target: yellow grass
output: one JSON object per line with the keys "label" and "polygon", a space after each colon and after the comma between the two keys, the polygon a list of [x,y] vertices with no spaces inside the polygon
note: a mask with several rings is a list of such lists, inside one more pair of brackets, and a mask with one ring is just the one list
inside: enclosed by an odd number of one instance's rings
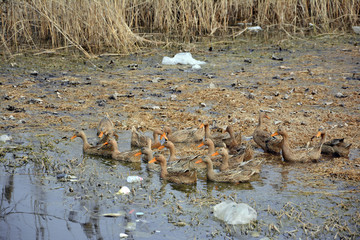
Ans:
{"label": "yellow grass", "polygon": [[9,1],[0,1],[1,24],[0,31],[0,40],[2,52],[8,53],[20,51],[24,48],[76,48],[89,58],[93,54],[106,51],[111,52],[123,53],[136,52],[141,46],[156,44],[162,44],[169,41],[196,41],[199,37],[212,36],[228,37],[232,33],[240,32],[246,27],[237,23],[248,23],[261,26],[265,32],[276,30],[290,34],[320,33],[338,31],[347,31],[354,25],[359,24],[360,5],[358,0],[264,0],[260,1],[250,0],[143,0],[13,0]]}

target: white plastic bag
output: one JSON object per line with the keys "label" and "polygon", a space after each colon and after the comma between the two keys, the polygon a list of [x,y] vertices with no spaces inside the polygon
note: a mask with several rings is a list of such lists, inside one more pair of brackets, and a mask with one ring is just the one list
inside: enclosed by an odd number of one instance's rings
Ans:
{"label": "white plastic bag", "polygon": [[240,203],[238,204],[234,202],[228,200],[224,202],[222,202],[214,206],[214,213],[215,217],[221,220],[222,220],[228,224],[246,224],[252,221],[257,219],[257,212],[252,208],[248,205],[244,203]]}

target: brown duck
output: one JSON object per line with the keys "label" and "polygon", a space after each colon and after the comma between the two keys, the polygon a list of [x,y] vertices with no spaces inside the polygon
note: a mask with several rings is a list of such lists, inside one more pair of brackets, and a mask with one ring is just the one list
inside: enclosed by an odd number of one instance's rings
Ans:
{"label": "brown duck", "polygon": [[283,129],[279,129],[279,130],[272,134],[271,136],[281,135],[282,137],[281,143],[282,155],[284,159],[284,161],[289,162],[315,162],[319,160],[321,156],[321,149],[325,141],[326,137],[326,136],[325,132],[318,132],[317,137],[321,136],[321,138],[320,143],[316,146],[312,148],[308,148],[294,149],[291,148],[289,142],[289,136],[287,132]]}
{"label": "brown duck", "polygon": [[165,158],[164,155],[160,154],[155,154],[155,157],[148,163],[158,162],[160,163],[161,169],[160,177],[163,179],[173,183],[192,184],[196,183],[197,179],[197,175],[195,170],[184,169],[180,170],[179,169],[175,170],[171,170],[167,168],[167,163]]}
{"label": "brown duck", "polygon": [[223,139],[223,141],[228,149],[229,153],[232,154],[236,154],[240,152],[244,151],[245,146],[242,145],[242,137],[241,132],[239,132],[235,133],[232,127],[232,126],[228,125],[225,131],[229,133],[230,137],[225,139]]}
{"label": "brown duck", "polygon": [[98,144],[102,144],[106,142],[110,138],[114,136],[117,140],[118,139],[118,135],[116,134],[113,122],[110,119],[108,115],[101,119],[97,127],[97,134],[100,139],[101,137],[101,139]]}
{"label": "brown duck", "polygon": [[226,171],[234,169],[245,170],[250,170],[256,172],[254,173],[259,173],[261,169],[262,160],[254,160],[252,159],[253,155],[253,150],[250,144],[248,144],[246,150],[243,154],[237,155],[230,157],[226,148],[221,148],[216,152],[213,154],[218,154],[222,156],[222,162],[220,166],[220,171]]}
{"label": "brown duck", "polygon": [[253,133],[253,139],[257,145],[261,147],[264,151],[265,152],[276,154],[279,154],[281,150],[280,144],[281,140],[271,137],[271,133],[270,133],[263,129],[263,118],[269,118],[265,113],[260,111],[259,114],[259,121],[257,126]]}
{"label": "brown duck", "polygon": [[88,142],[86,135],[84,131],[77,131],[71,138],[71,140],[75,139],[76,137],[80,137],[83,141],[83,151],[84,153],[94,155],[107,157],[111,157],[112,153],[113,152],[109,149],[104,148],[100,146],[91,146]]}
{"label": "brown duck", "polygon": [[[223,130],[220,131],[222,132],[215,132],[211,133],[209,123],[204,123],[205,133],[205,139],[211,139],[216,147],[221,147],[224,145],[225,141],[228,143],[232,142],[231,141],[231,135],[229,138],[228,129],[229,131],[228,127],[225,131]],[[230,128],[230,132],[232,130],[231,126]]]}
{"label": "brown duck", "polygon": [[[137,131],[135,127],[133,125],[131,135],[131,147],[139,147],[139,148],[148,146],[147,145],[147,139],[149,139],[150,138],[143,133],[138,131]],[[159,129],[154,129],[153,132],[153,138],[152,143],[153,141],[152,149],[157,148],[161,145],[160,143],[159,136],[164,137],[165,137],[165,133],[163,132]]]}
{"label": "brown duck", "polygon": [[352,144],[346,143],[344,142],[344,138],[340,139],[333,139],[330,141],[324,143],[321,149],[321,153],[323,154],[330,155],[334,157],[348,157],[350,150],[350,148]]}
{"label": "brown duck", "polygon": [[235,169],[237,170],[231,170],[223,172],[215,173],[213,169],[213,164],[211,159],[209,156],[205,156],[196,162],[197,163],[205,162],[207,166],[207,181],[222,182],[236,183],[243,182],[248,182],[252,179],[251,178],[255,173],[254,171],[248,170],[241,170]]}
{"label": "brown duck", "polygon": [[201,141],[203,139],[204,133],[203,125],[199,125],[201,126],[198,128],[189,129],[179,130],[174,132],[173,133],[171,128],[166,126],[163,129],[166,134],[167,138],[174,143],[180,143],[197,142]]}
{"label": "brown duck", "polygon": [[141,157],[139,157],[136,153],[140,152],[137,150],[133,150],[122,152],[119,151],[117,143],[115,139],[113,138],[112,138],[106,143],[110,144],[112,152],[111,156],[113,160],[128,162],[141,162]]}

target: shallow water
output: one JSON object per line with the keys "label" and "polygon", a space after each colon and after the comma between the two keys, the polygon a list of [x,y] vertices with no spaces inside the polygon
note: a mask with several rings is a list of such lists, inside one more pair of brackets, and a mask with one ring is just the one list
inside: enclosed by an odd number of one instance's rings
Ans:
{"label": "shallow water", "polygon": [[[133,56],[117,58],[115,64],[109,65],[110,57],[92,60],[97,66],[102,65],[105,72],[95,70],[92,65],[77,59],[53,56],[46,60],[15,59],[17,67],[3,66],[1,73],[2,120],[0,135],[6,134],[12,136],[12,141],[0,144],[0,183],[2,187],[1,198],[0,235],[2,239],[119,239],[119,233],[127,233],[130,239],[305,239],[320,239],[359,238],[359,183],[312,171],[311,166],[283,163],[280,156],[271,156],[255,148],[255,157],[265,160],[262,171],[251,183],[225,184],[207,182],[204,173],[199,174],[197,184],[192,186],[167,183],[161,180],[158,173],[147,171],[145,164],[120,163],[106,158],[83,155],[81,139],[69,140],[75,129],[84,129],[91,143],[96,143],[95,127],[105,112],[111,116],[119,133],[118,145],[121,152],[130,148],[130,126],[142,127],[150,137],[152,128],[170,125],[180,128],[197,127],[201,121],[207,120],[219,127],[231,123],[243,132],[243,139],[249,139],[257,123],[258,109],[267,109],[273,114],[268,128],[275,130],[274,121],[279,120],[291,129],[292,144],[305,145],[308,137],[320,126],[324,126],[332,137],[344,137],[354,145],[348,159],[336,159],[322,158],[321,163],[350,165],[359,172],[359,165],[358,106],[360,85],[358,80],[344,80],[354,72],[358,72],[358,48],[347,40],[336,40],[338,45],[330,41],[289,45],[289,50],[279,50],[279,46],[248,43],[240,46],[235,45],[220,51],[207,52],[203,50],[193,54],[194,58],[209,61],[198,71],[192,71],[187,65],[153,68],[165,56],[170,56],[174,53],[164,52],[148,56]],[[256,222],[242,226],[229,226],[214,218],[211,207],[227,199],[247,203],[257,211],[258,217]],[[139,175],[145,179],[140,183],[126,183],[126,177],[130,175]],[[131,195],[116,195],[122,185],[131,188]],[[76,177],[71,181],[59,181],[58,174],[67,174]],[[24,108],[25,112],[18,113],[6,110],[7,105]],[[140,66],[138,70],[128,70],[127,65],[136,61]],[[333,95],[341,90],[349,98],[337,99]],[[281,62],[268,59],[274,53],[285,59]],[[117,100],[109,100],[108,96],[116,91],[121,95]],[[29,76],[29,71],[39,69],[39,76]],[[181,147],[195,151],[197,143]],[[43,104],[26,102],[41,97]],[[159,106],[161,109],[147,109],[143,106]],[[244,58],[252,58],[252,64],[244,63]],[[118,217],[104,217],[110,213],[116,213]],[[254,99],[248,99],[248,93],[254,93]],[[290,100],[283,99],[284,94],[290,94]],[[345,48],[353,49],[350,53],[341,51]],[[293,75],[295,80],[281,80]],[[156,82],[151,82],[156,77],[164,78]],[[174,93],[178,100],[169,99]],[[212,82],[216,89],[208,89]],[[105,99],[105,106],[97,103]],[[323,105],[331,100],[333,104]]]}
{"label": "shallow water", "polygon": [[[6,239],[22,239],[26,238],[55,239],[118,239],[120,233],[125,233],[136,239],[187,239],[191,238],[204,239],[222,239],[226,236],[240,238],[255,239],[265,237],[286,238],[290,236],[297,238],[334,238],[336,234],[345,237],[356,236],[358,220],[359,195],[352,192],[358,192],[358,185],[339,180],[319,179],[311,179],[308,173],[295,166],[279,163],[277,157],[267,157],[263,154],[267,160],[258,179],[252,182],[234,185],[206,182],[204,177],[200,176],[197,184],[193,186],[164,183],[156,172],[148,172],[143,164],[123,164],[99,157],[83,156],[79,146],[80,138],[70,142],[55,133],[42,136],[27,136],[20,141],[22,146],[33,145],[35,150],[41,143],[49,149],[33,155],[35,159],[47,158],[50,162],[67,163],[63,166],[54,167],[77,177],[76,182],[60,182],[55,175],[42,172],[40,164],[30,162],[22,166],[14,167],[3,165],[0,178],[2,185],[2,214],[1,229],[2,237]],[[256,226],[238,227],[227,227],[212,215],[212,206],[227,199],[246,203],[255,208],[258,214],[258,220]],[[15,151],[3,157],[7,163],[15,156],[20,165],[22,155],[31,157],[31,155]],[[138,175],[144,178],[143,183],[126,183],[127,175]],[[132,194],[125,196],[115,194],[122,186],[127,186],[132,190]],[[104,213],[119,213],[119,217],[103,217]],[[281,232],[268,228],[273,223]],[[126,150],[127,143],[119,146]],[[343,226],[349,227],[347,231],[341,230]],[[137,216],[137,212],[142,212],[144,216]],[[17,146],[15,142],[6,145]],[[326,224],[330,230],[324,230]]]}

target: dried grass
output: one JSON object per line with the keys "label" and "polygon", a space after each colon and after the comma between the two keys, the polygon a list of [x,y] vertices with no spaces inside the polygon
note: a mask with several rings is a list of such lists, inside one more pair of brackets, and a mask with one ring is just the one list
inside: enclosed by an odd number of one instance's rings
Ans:
{"label": "dried grass", "polygon": [[324,0],[275,0],[253,1],[247,0],[237,1],[233,0],[205,1],[195,0],[191,1],[181,0],[174,1],[160,0],[121,0],[117,1],[105,0],[101,1],[69,0],[14,0],[0,2],[1,23],[0,34],[1,49],[8,54],[14,51],[21,51],[24,47],[28,49],[69,47],[77,49],[88,57],[95,53],[108,51],[125,53],[136,52],[143,45],[163,43],[172,40],[190,42],[204,36],[228,36],[234,31],[243,33],[244,26],[237,23],[250,23],[262,26],[265,32],[275,29],[281,30],[287,34],[305,34],[309,32],[319,33],[348,30],[352,25],[359,24],[360,5],[357,0],[340,1]]}

